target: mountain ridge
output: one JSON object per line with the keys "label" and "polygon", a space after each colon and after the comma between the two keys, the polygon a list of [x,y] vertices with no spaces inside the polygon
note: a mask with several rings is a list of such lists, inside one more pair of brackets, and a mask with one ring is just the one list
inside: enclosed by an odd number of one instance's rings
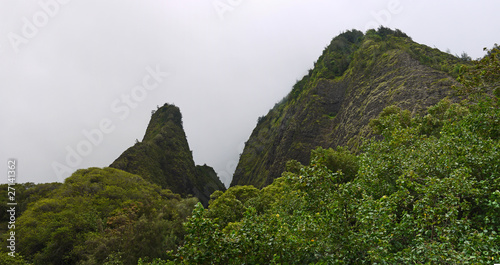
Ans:
{"label": "mountain ridge", "polygon": [[266,115],[260,118],[246,144],[230,185],[253,185],[260,188],[268,185],[282,173],[288,160],[297,160],[304,164],[309,164],[309,151],[318,147],[328,148],[347,145],[351,150],[359,150],[363,138],[371,137],[370,120],[377,117],[384,107],[394,105],[410,110],[413,114],[422,113],[430,106],[453,93],[451,86],[456,84],[455,77],[458,72],[461,60],[453,56],[414,42],[403,32],[382,27],[377,30],[370,30],[365,34],[356,30],[348,31],[335,37],[306,76],[295,84],[291,92]]}

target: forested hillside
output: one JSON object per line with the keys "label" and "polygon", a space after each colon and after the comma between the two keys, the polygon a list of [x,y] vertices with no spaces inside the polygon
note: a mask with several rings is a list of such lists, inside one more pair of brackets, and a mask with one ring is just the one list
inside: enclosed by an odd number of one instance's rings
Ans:
{"label": "forested hillside", "polygon": [[422,115],[394,106],[386,107],[369,125],[373,134],[380,136],[363,142],[359,147],[359,152],[353,153],[346,148],[328,149],[318,148],[312,151],[309,164],[304,165],[295,160],[288,161],[285,172],[270,185],[260,190],[252,186],[233,186],[225,192],[215,192],[207,210],[198,204],[186,226],[187,232],[184,245],[179,249],[175,263],[190,264],[489,264],[500,263],[500,50],[496,48],[480,61],[460,69],[460,85],[455,86],[462,100],[456,103],[444,98]]}
{"label": "forested hillside", "polygon": [[292,91],[266,115],[261,117],[246,144],[233,178],[231,185],[252,185],[261,188],[272,183],[283,171],[288,160],[293,159],[308,164],[310,150],[320,146],[324,148],[334,148],[338,146],[345,146],[351,150],[358,150],[363,139],[372,135],[368,124],[370,120],[377,117],[385,107],[394,105],[410,111],[414,115],[423,112],[443,98],[452,94],[451,86],[456,83],[459,66],[468,62],[451,55],[414,42],[405,34],[398,30],[381,28],[364,33],[354,30],[345,32],[335,37],[306,76],[295,84]]}
{"label": "forested hillside", "polygon": [[[6,195],[2,200],[0,219],[0,236],[5,243],[10,236],[15,237],[15,258],[4,246],[0,251],[0,264],[38,265],[131,264],[145,265],[186,264],[500,264],[500,49],[496,44],[483,58],[473,61],[464,56],[459,58],[416,43],[400,31],[381,28],[363,33],[355,30],[346,32],[333,39],[310,73],[295,85],[292,91],[265,116],[261,118],[246,145],[231,187],[226,190],[210,166],[195,166],[182,126],[182,118],[178,107],[167,104],[154,112],[143,140],[126,150],[110,167],[79,169],[62,183],[15,184],[16,198],[15,235],[5,228],[12,220]],[[10,190],[8,185],[0,185],[2,192]]]}
{"label": "forested hillside", "polygon": [[[91,168],[77,171],[61,185],[42,194],[40,198],[31,202],[16,222],[17,252],[34,264],[136,264],[139,257],[169,258],[164,251],[176,249],[181,242],[184,234],[182,223],[198,201],[194,198],[184,199],[168,190],[162,189],[138,176],[113,168]],[[5,261],[9,256],[4,252],[0,261],[4,260],[5,264],[16,264]],[[11,260],[22,259],[18,257]]]}

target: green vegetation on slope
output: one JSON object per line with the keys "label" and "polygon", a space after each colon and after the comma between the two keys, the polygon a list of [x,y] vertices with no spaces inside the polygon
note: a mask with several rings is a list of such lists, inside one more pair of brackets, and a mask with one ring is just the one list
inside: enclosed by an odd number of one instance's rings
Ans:
{"label": "green vegetation on slope", "polygon": [[463,61],[453,56],[414,42],[401,31],[381,28],[377,31],[371,29],[365,34],[355,30],[343,33],[333,39],[331,43],[324,51],[309,74],[295,84],[291,92],[265,116],[260,118],[258,123],[247,142],[234,175],[231,185],[253,185],[260,188],[270,184],[284,169],[287,160],[294,159],[305,164],[309,163],[309,151],[319,146],[326,148],[341,146],[347,146],[352,150],[359,150],[362,138],[371,137],[371,131],[368,124],[371,119],[376,118],[385,107],[394,105],[410,110],[412,114],[423,113],[426,109],[452,93],[451,86],[457,82],[452,78],[458,74]]}
{"label": "green vegetation on slope", "polygon": [[[28,208],[28,205],[40,199],[45,198],[54,190],[61,186],[61,183],[44,183],[40,184],[28,183],[20,183],[15,185],[15,198],[18,203],[16,209],[16,215],[19,216]],[[10,215],[7,211],[9,208],[7,204],[8,202],[8,196],[2,196],[0,199],[0,235],[8,230],[7,223],[9,220]],[[0,187],[0,194],[8,194],[8,184],[2,184]]]}
{"label": "green vegetation on slope", "polygon": [[319,148],[312,152],[310,162],[306,167],[296,161],[289,162],[285,173],[261,191],[251,186],[237,186],[229,188],[225,193],[214,192],[208,210],[198,205],[186,225],[186,241],[177,254],[176,263],[189,264],[491,264],[500,262],[500,108],[498,95],[500,75],[497,70],[500,65],[500,53],[493,54],[463,71],[460,78],[467,80],[460,89],[466,92],[472,89],[475,94],[467,101],[454,103],[446,98],[428,109],[428,114],[412,116],[410,112],[395,106],[386,107],[370,125],[383,140],[370,139],[364,143],[361,153],[356,155],[341,147],[336,150]]}
{"label": "green vegetation on slope", "polygon": [[182,241],[184,234],[182,223],[191,212],[197,200],[193,198],[189,199],[182,199],[168,190],[163,190],[158,186],[147,181],[136,175],[112,168],[91,168],[77,171],[59,187],[40,199],[32,203],[16,221],[17,252],[36,264],[137,264],[139,257],[147,257],[168,259],[165,250],[174,250]]}
{"label": "green vegetation on slope", "polygon": [[137,143],[128,149],[109,166],[142,176],[145,179],[161,186],[183,196],[192,195],[196,196],[204,205],[207,205],[210,194],[217,190],[225,190],[224,186],[213,170],[209,166],[196,167],[182,125],[182,117],[179,108],[172,105],[166,104],[153,113],[149,124],[142,142]]}

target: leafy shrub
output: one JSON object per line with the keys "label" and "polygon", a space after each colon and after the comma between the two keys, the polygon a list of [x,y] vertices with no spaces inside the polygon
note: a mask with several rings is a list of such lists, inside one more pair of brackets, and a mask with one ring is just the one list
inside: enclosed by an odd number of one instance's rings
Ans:
{"label": "leafy shrub", "polygon": [[36,264],[136,264],[139,257],[168,258],[165,249],[174,250],[181,241],[184,234],[182,223],[192,210],[197,199],[183,199],[167,190],[163,190],[158,186],[145,181],[141,177],[111,168],[92,168],[84,170],[79,170],[65,180],[64,184],[46,197],[35,202],[18,218],[19,235],[18,240],[19,252]]}
{"label": "leafy shrub", "polygon": [[[186,264],[333,264],[395,263],[410,264],[485,264],[500,260],[500,142],[498,135],[500,112],[497,100],[485,100],[474,103],[453,103],[446,99],[429,109],[429,115],[412,117],[408,112],[394,107],[387,108],[372,124],[377,132],[384,136],[382,140],[371,140],[366,143],[361,154],[355,155],[342,148],[336,150],[318,148],[311,153],[311,164],[305,166],[291,160],[287,166],[290,171],[260,192],[251,187],[234,187],[223,193],[217,193],[208,210],[198,206],[187,223],[186,244],[180,248],[176,261]],[[266,206],[257,210],[253,203],[267,200]]]}

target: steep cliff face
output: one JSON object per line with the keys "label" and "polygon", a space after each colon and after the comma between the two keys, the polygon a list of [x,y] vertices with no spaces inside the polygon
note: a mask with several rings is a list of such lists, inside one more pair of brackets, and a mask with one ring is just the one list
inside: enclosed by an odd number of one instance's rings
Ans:
{"label": "steep cliff face", "polygon": [[207,205],[210,194],[217,190],[225,190],[224,186],[211,167],[205,166],[196,166],[193,159],[182,124],[182,116],[178,107],[166,104],[157,110],[152,116],[144,137],[142,141],[129,148],[109,166],[142,176],[144,179],[157,184],[164,188],[169,188],[172,192],[186,196],[190,194],[195,196],[205,205]]}
{"label": "steep cliff face", "polygon": [[428,106],[433,105],[443,98],[452,94],[451,86],[456,83],[453,77],[457,72],[460,60],[453,56],[414,42],[402,32],[382,28],[377,31],[371,30],[364,34],[358,31],[349,31],[334,38],[307,75],[295,85],[291,92],[265,116],[260,118],[258,123],[247,142],[234,175],[231,185],[251,185],[262,187],[268,185],[283,172],[286,161],[294,159],[304,164],[309,163],[310,150],[320,146],[325,148],[343,146],[356,150],[360,147],[362,139],[372,135],[368,124],[371,119],[376,118],[385,107],[395,105],[416,113],[424,112]]}

